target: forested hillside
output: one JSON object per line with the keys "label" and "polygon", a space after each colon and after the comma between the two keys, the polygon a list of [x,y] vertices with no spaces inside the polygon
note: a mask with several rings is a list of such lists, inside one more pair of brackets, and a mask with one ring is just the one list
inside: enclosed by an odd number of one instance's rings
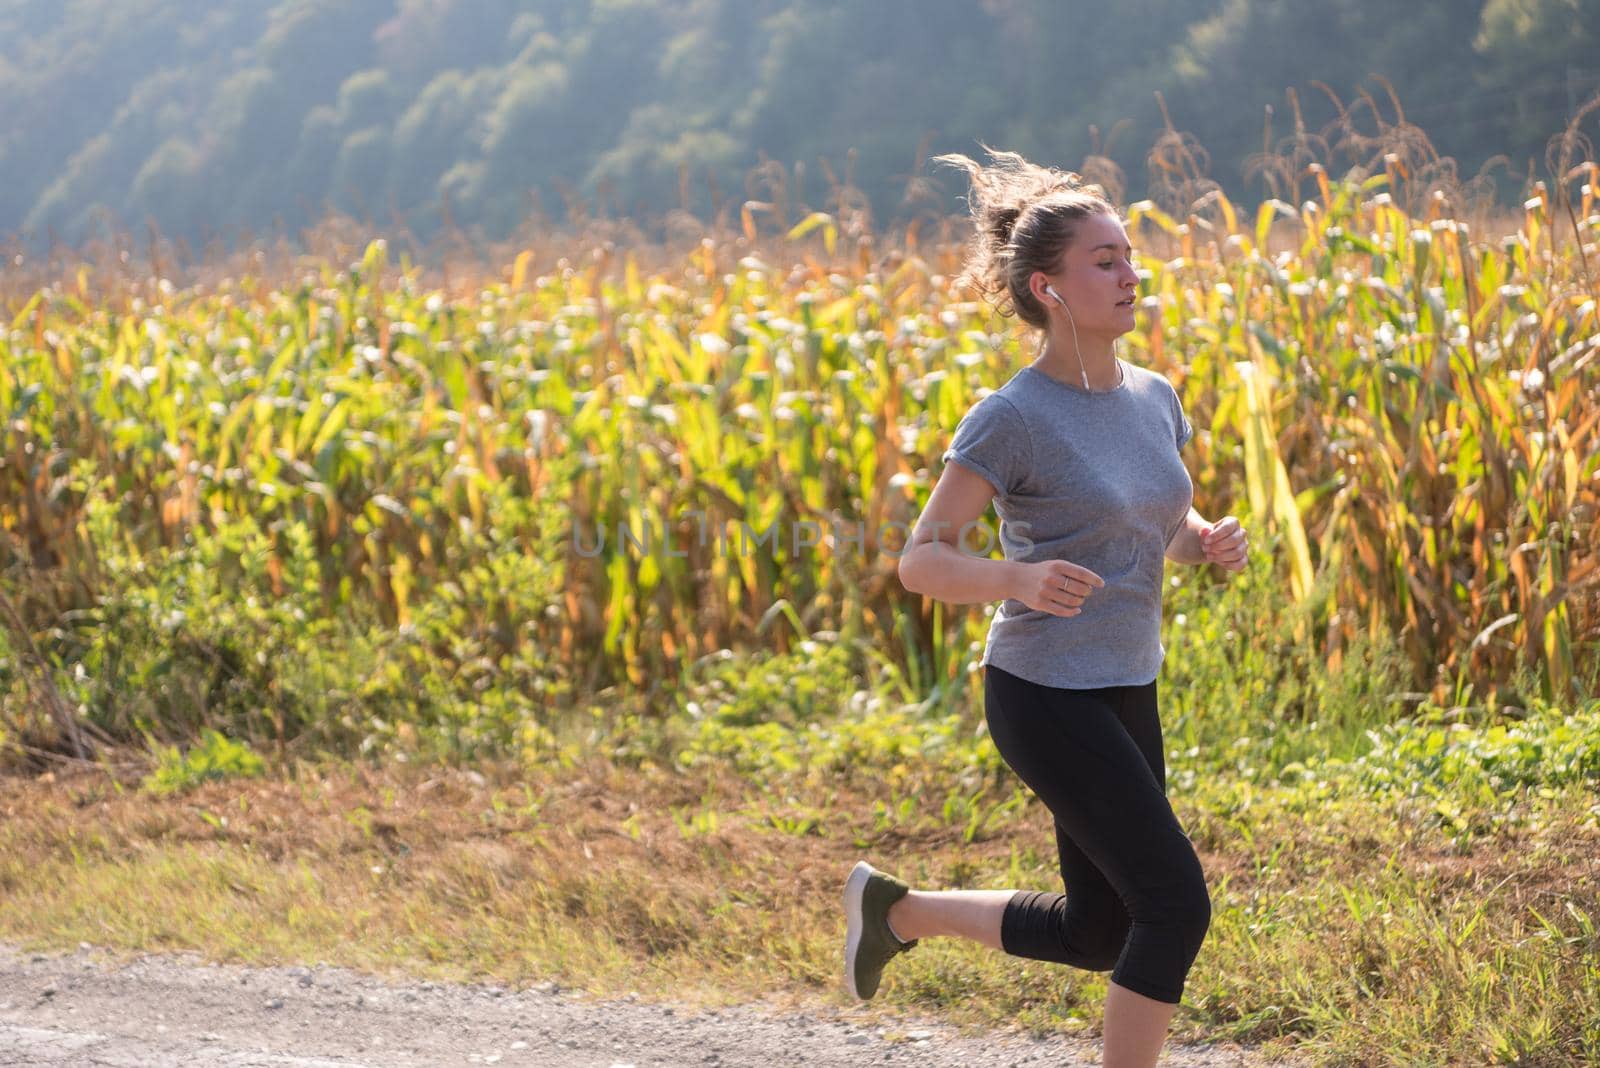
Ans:
{"label": "forested hillside", "polygon": [[0,232],[77,240],[113,219],[195,241],[282,226],[291,231],[331,208],[430,234],[444,217],[500,233],[535,209],[560,220],[574,194],[594,210],[650,216],[681,206],[704,215],[715,198],[774,197],[754,171],[767,159],[786,169],[788,205],[826,206],[834,178],[860,188],[877,220],[953,209],[954,182],[930,188],[926,154],[976,150],[977,140],[1071,167],[1101,153],[1124,172],[1128,197],[1150,195],[1146,158],[1163,127],[1158,92],[1174,126],[1205,146],[1210,174],[1240,201],[1272,193],[1255,154],[1278,147],[1294,126],[1286,89],[1295,90],[1310,132],[1323,130],[1336,111],[1317,81],[1360,111],[1358,126],[1377,129],[1360,92],[1371,93],[1388,123],[1399,118],[1376,75],[1392,84],[1408,118],[1470,179],[1487,164],[1503,200],[1519,196],[1530,165],[1543,170],[1546,141],[1600,84],[1600,0],[1431,0],[1399,8],[1385,0],[1136,0],[1093,6],[1034,0],[533,0],[0,0]]}

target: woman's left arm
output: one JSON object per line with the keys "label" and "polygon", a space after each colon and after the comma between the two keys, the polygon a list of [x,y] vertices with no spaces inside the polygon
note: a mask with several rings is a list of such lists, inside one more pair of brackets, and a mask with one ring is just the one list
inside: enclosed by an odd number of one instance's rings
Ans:
{"label": "woman's left arm", "polygon": [[1166,557],[1174,562],[1193,564],[1214,563],[1229,571],[1240,571],[1244,568],[1248,546],[1248,535],[1234,516],[1227,516],[1214,524],[1204,519],[1192,506],[1181,528],[1166,549]]}

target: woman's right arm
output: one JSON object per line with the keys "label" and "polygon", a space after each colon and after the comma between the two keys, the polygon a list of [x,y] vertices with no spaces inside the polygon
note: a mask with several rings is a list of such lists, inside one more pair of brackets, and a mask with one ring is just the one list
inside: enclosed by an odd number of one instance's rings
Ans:
{"label": "woman's right arm", "polygon": [[898,575],[906,590],[951,603],[983,603],[1015,597],[1016,562],[976,557],[960,550],[958,536],[963,527],[984,515],[995,492],[988,480],[955,462],[946,464],[898,564]]}
{"label": "woman's right arm", "polygon": [[1020,600],[1030,608],[1064,616],[1076,616],[1091,590],[1105,585],[1097,574],[1064,560],[1049,560],[1032,563],[976,557],[960,550],[960,530],[983,515],[996,491],[985,478],[956,462],[947,463],[898,563],[898,576],[908,591],[951,603],[985,603],[1005,599]]}

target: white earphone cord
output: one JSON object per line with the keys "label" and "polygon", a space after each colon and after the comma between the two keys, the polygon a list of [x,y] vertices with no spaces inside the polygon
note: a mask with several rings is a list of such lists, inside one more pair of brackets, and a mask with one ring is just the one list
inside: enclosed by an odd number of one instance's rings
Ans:
{"label": "white earphone cord", "polygon": [[[1075,328],[1075,322],[1068,306],[1055,292],[1052,287],[1048,287],[1049,293],[1067,312],[1073,335],[1075,352],[1080,363],[1080,369],[1085,391],[1094,392],[1090,389],[1084,364],[1081,357],[1081,353]],[[1116,343],[1114,339],[1113,345],[1114,359],[1116,354]],[[1121,376],[1121,371],[1119,366],[1119,384]]]}
{"label": "white earphone cord", "polygon": [[1074,341],[1075,352],[1080,363],[1080,372],[1082,376],[1084,387],[1087,392],[1090,389],[1086,373],[1086,369],[1081,357],[1081,350],[1075,328],[1075,321],[1069,309],[1063,301],[1062,306],[1067,311],[1069,318],[1069,325],[1072,330]]}

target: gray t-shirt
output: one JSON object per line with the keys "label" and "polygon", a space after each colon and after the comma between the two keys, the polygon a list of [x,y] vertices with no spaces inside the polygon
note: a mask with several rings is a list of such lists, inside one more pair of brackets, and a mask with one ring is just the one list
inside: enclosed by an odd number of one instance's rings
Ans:
{"label": "gray t-shirt", "polygon": [[1166,547],[1183,525],[1193,498],[1193,485],[1178,451],[1193,435],[1175,390],[1163,376],[1120,360],[1124,382],[1113,391],[1088,393],[1030,367],[1024,367],[999,389],[978,400],[962,419],[942,460],[954,460],[982,476],[995,487],[994,508],[1001,521],[1000,542],[1006,559],[1028,562],[1062,558],[1095,571],[1106,583],[1090,593],[1077,616],[1064,617],[1029,608],[1020,600],[1004,599],[991,620],[982,662],[1043,685],[1076,689],[1146,684],[1156,678],[1166,651],[1159,638]]}

